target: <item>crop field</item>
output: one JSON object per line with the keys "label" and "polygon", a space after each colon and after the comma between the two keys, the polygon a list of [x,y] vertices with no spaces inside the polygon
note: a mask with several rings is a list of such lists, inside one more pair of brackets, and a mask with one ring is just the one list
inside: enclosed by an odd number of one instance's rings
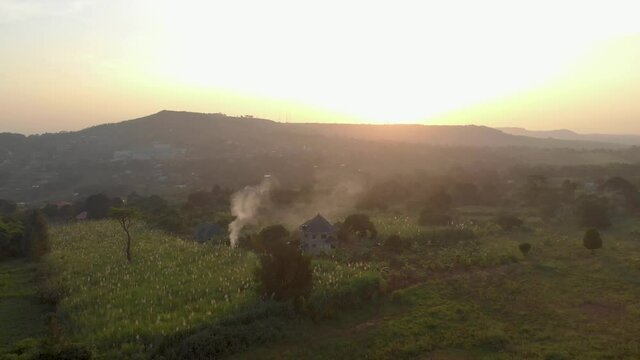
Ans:
{"label": "crop field", "polygon": [[[101,356],[144,357],[165,336],[212,323],[223,316],[229,315],[257,301],[256,287],[252,274],[258,258],[252,253],[223,246],[205,245],[189,242],[143,227],[134,229],[133,264],[126,263],[122,241],[124,234],[115,222],[103,221],[70,225],[52,229],[52,251],[46,261],[48,271],[53,274],[49,284],[49,293],[61,293],[59,312],[67,337],[74,342],[88,346]],[[339,264],[327,260],[314,263],[315,282],[313,295],[318,303],[324,295],[346,284],[376,275],[375,268],[366,264]]]}
{"label": "crop field", "polygon": [[482,267],[490,267],[502,265],[517,261],[521,256],[517,246],[520,242],[527,241],[537,234],[506,234],[494,224],[488,222],[476,223],[464,221],[451,227],[426,227],[417,225],[417,217],[404,215],[384,215],[378,214],[372,218],[379,232],[379,239],[395,234],[407,239],[410,251],[405,251],[399,255],[400,261],[422,271],[445,271],[457,268]]}
{"label": "crop field", "polygon": [[583,248],[578,233],[549,232],[545,235],[540,233],[527,235],[527,240],[533,245],[529,256],[517,262],[496,267],[435,276],[415,286],[394,292],[388,299],[325,327],[301,329],[297,338],[241,355],[237,358],[292,359],[363,358],[374,359],[547,359],[640,359],[640,242],[628,230],[604,233],[605,247],[594,254]]}
{"label": "crop field", "polygon": [[[582,246],[582,232],[572,227],[537,226],[506,232],[489,223],[462,222],[449,227],[419,227],[411,216],[372,214],[379,235],[354,247],[368,258],[358,262],[338,251],[334,256],[313,259],[314,289],[304,304],[304,316],[293,318],[260,299],[252,273],[259,259],[253,253],[224,246],[192,243],[140,225],[134,229],[133,263],[127,264],[123,248],[124,232],[112,221],[85,222],[52,228],[52,250],[39,269],[48,278],[43,295],[59,300],[56,321],[67,341],[90,348],[98,358],[141,358],[184,353],[193,339],[210,339],[200,344],[217,354],[243,359],[325,359],[330,358],[419,359],[640,359],[640,241],[635,220],[620,222],[611,230],[603,233],[604,248],[592,253]],[[3,338],[10,334],[14,343],[45,337],[44,320],[49,309],[37,301],[36,265],[24,262],[5,264],[0,275],[0,285],[9,290],[0,299],[0,310],[11,316],[16,303],[6,302],[16,296],[30,318],[18,332],[5,328]],[[400,233],[405,242],[401,249],[389,249],[383,244],[386,237]],[[531,243],[532,251],[525,256],[517,248],[521,242]],[[410,280],[394,287],[395,277],[406,277]],[[239,340],[223,349],[229,338]]]}

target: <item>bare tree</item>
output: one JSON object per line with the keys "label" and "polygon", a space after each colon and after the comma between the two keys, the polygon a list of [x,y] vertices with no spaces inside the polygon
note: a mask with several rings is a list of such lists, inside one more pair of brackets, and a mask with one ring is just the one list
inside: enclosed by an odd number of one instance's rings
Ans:
{"label": "bare tree", "polygon": [[112,208],[109,212],[110,217],[118,221],[119,224],[126,234],[126,238],[125,249],[127,261],[130,263],[132,262],[131,247],[132,239],[130,230],[136,219],[139,218],[139,213],[137,210],[130,208]]}

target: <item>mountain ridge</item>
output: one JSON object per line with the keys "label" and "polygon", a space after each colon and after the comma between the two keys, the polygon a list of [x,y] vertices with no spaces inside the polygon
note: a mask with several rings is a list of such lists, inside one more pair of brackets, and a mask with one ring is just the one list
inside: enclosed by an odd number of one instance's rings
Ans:
{"label": "mountain ridge", "polygon": [[[247,116],[230,116],[220,113],[201,113],[184,111],[163,110],[150,115],[134,119],[97,125],[76,131],[30,135],[0,133],[4,137],[11,135],[12,144],[21,140],[45,138],[68,138],[76,136],[87,136],[108,137],[115,142],[112,146],[126,146],[124,139],[138,140],[177,141],[172,133],[192,131],[191,135],[196,140],[206,135],[225,135],[237,137],[242,129],[252,133],[261,131],[269,133],[288,133],[292,135],[309,136],[339,137],[370,141],[388,141],[446,146],[485,147],[510,146],[590,149],[603,148],[619,148],[630,145],[640,144],[640,136],[636,144],[635,137],[624,138],[608,137],[586,137],[569,130],[560,130],[549,132],[535,132],[520,128],[494,128],[482,125],[373,124],[311,123],[288,123]],[[187,143],[191,142],[183,136],[178,139]]]}
{"label": "mountain ridge", "polygon": [[567,129],[545,130],[529,130],[525,128],[517,127],[500,127],[495,129],[497,129],[506,133],[519,136],[524,136],[537,138],[578,141],[590,141],[611,143],[634,146],[640,146],[640,135],[634,134],[609,134],[593,133],[583,134]]}

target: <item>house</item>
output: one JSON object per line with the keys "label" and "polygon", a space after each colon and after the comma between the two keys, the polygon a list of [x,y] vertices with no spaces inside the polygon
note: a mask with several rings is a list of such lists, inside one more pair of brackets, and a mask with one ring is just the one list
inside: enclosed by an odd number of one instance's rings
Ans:
{"label": "house", "polygon": [[300,226],[301,236],[301,249],[306,252],[312,254],[326,253],[333,249],[337,238],[336,236],[337,232],[336,228],[325,218],[319,214],[317,215]]}

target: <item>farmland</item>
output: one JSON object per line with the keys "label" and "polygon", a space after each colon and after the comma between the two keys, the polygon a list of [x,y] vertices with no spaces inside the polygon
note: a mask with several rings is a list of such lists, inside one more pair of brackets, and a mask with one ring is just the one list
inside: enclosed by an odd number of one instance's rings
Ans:
{"label": "farmland", "polygon": [[242,354],[237,358],[294,359],[360,358],[377,359],[412,359],[418,357],[434,359],[636,359],[640,357],[639,327],[640,313],[640,244],[628,226],[621,225],[621,229],[606,233],[606,247],[594,256],[583,248],[577,232],[548,229],[546,234],[511,234],[531,242],[533,249],[527,258],[510,264],[464,272],[436,274],[415,286],[396,291],[387,299],[324,327],[303,328],[297,332],[302,335],[281,343]]}
{"label": "farmland", "polygon": [[[115,222],[103,221],[63,226],[54,229],[52,241],[53,249],[46,262],[48,270],[52,275],[49,286],[50,293],[61,293],[58,312],[68,339],[94,349],[97,354],[109,357],[138,357],[150,354],[162,337],[206,325],[240,310],[253,307],[258,302],[252,273],[258,258],[252,253],[224,246],[204,245],[185,241],[141,226],[134,231],[133,264],[128,264],[124,256],[121,240],[123,234]],[[365,264],[338,264],[324,260],[315,264],[316,291],[312,296],[319,303],[326,294],[362,277],[375,277],[375,269]]]}
{"label": "farmland", "polygon": [[[603,232],[604,248],[593,253],[583,248],[581,230],[565,225],[541,225],[533,221],[518,230],[504,231],[490,221],[469,221],[480,211],[474,208],[474,214],[452,226],[420,227],[413,216],[387,213],[371,213],[379,233],[377,239],[363,239],[357,244],[345,245],[330,256],[313,259],[314,287],[302,310],[296,314],[284,305],[261,300],[253,274],[259,258],[252,252],[221,245],[195,243],[152,229],[140,222],[134,229],[133,263],[129,264],[124,254],[122,230],[112,221],[91,221],[52,227],[52,249],[38,269],[47,278],[42,295],[58,304],[54,323],[66,341],[89,349],[99,358],[188,358],[194,346],[213,357],[254,358],[333,358],[410,359],[420,356],[435,359],[566,359],[637,358],[640,354],[637,324],[640,320],[640,249],[634,219],[620,219],[611,230]],[[31,320],[12,341],[47,337],[42,323],[48,307],[38,304],[35,264],[6,262],[3,284],[9,284],[7,276],[23,279],[22,293],[32,299],[30,307]],[[404,241],[400,249],[389,249],[382,240],[393,234],[401,234]],[[518,250],[518,245],[527,242],[533,249],[525,256]]]}

